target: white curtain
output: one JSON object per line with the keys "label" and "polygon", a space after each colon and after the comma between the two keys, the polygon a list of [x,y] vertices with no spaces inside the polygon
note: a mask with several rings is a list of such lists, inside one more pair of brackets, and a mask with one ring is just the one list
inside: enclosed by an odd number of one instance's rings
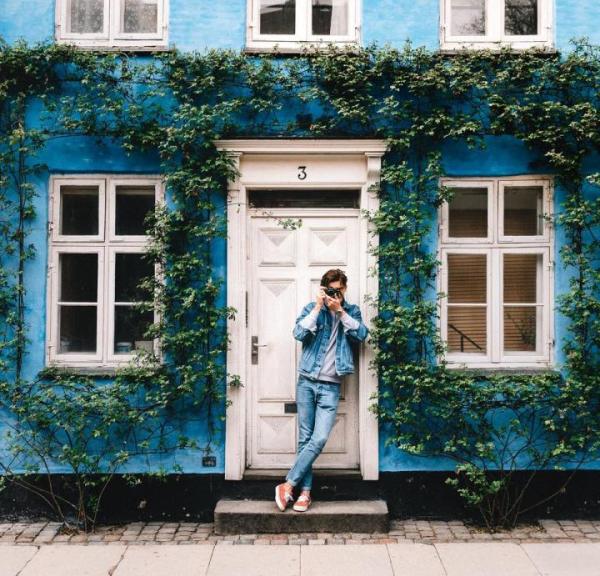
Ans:
{"label": "white curtain", "polygon": [[[344,36],[348,35],[348,0],[312,0],[313,14],[313,34],[328,36]],[[327,17],[330,17],[329,23]]]}
{"label": "white curtain", "polygon": [[71,0],[69,8],[70,16],[70,32],[75,33],[95,33],[102,32],[104,20],[104,0]]}
{"label": "white curtain", "polygon": [[332,0],[332,13],[330,34],[333,36],[344,36],[348,34],[348,0]]}

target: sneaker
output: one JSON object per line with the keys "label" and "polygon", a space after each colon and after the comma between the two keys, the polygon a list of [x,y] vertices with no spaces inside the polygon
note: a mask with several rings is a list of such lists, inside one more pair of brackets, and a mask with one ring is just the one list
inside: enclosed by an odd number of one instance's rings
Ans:
{"label": "sneaker", "polygon": [[286,490],[285,483],[281,483],[275,487],[275,501],[278,507],[281,511],[285,511],[289,503],[289,502],[293,501],[293,496],[291,491]]}
{"label": "sneaker", "polygon": [[310,496],[305,494],[301,494],[296,501],[293,506],[294,511],[305,512],[310,506],[312,501]]}

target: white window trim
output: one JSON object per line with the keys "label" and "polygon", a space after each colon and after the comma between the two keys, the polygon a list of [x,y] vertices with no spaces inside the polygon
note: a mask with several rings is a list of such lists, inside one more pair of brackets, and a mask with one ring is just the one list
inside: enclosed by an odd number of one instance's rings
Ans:
{"label": "white window trim", "polygon": [[247,14],[246,47],[247,51],[276,51],[284,53],[296,53],[308,48],[315,49],[332,44],[339,46],[354,46],[360,44],[361,28],[362,0],[349,0],[349,17],[348,28],[349,34],[344,36],[317,36],[310,33],[312,13],[311,9],[312,5],[311,0],[296,0],[296,35],[272,35],[260,34],[260,0],[247,0]]}
{"label": "white window trim", "polygon": [[[104,174],[72,175],[62,175],[52,176],[50,183],[49,213],[52,219],[49,225],[49,244],[46,337],[46,365],[79,368],[89,368],[102,369],[123,366],[135,358],[135,354],[114,354],[114,253],[143,253],[149,241],[149,237],[131,236],[120,236],[111,238],[110,230],[114,228],[114,198],[117,185],[154,185],[156,190],[156,205],[164,203],[164,182],[159,175],[139,176],[122,176],[114,177]],[[58,314],[59,277],[58,262],[60,253],[99,253],[98,286],[97,349],[96,354],[82,353],[59,353]],[[105,199],[104,205],[100,204],[99,229],[102,233],[97,236],[62,236],[58,234],[58,219],[60,212],[60,185],[100,185],[100,196]],[[162,361],[162,353],[159,340],[154,340],[154,352]],[[157,309],[153,315],[155,323],[161,320]],[[161,279],[161,271],[155,266],[156,277]]]}
{"label": "white window trim", "polygon": [[509,47],[514,49],[541,48],[552,49],[554,45],[554,4],[553,0],[540,0],[540,6],[538,16],[538,35],[518,36],[504,34],[504,22],[505,0],[486,0],[486,22],[488,26],[486,36],[451,36],[451,0],[440,0],[440,46],[442,50],[451,51],[466,49],[498,49]]}
{"label": "white window trim", "polygon": [[71,44],[82,48],[99,49],[103,48],[138,49],[167,48],[168,41],[169,0],[156,0],[157,8],[157,33],[138,33],[132,34],[120,33],[120,19],[122,0],[104,0],[104,24],[102,33],[92,34],[79,34],[67,32],[68,28],[68,8],[69,0],[56,0],[55,15],[55,36],[58,43]]}
{"label": "white window trim", "polygon": [[[454,238],[447,239],[448,219],[447,202],[439,209],[438,256],[440,267],[437,283],[438,293],[447,294],[448,271],[447,254],[487,254],[487,354],[446,353],[443,359],[450,368],[474,368],[493,369],[522,368],[547,368],[552,366],[554,361],[554,231],[551,222],[553,202],[553,178],[525,175],[516,177],[487,179],[474,178],[440,179],[440,185],[446,187],[470,187],[492,183],[493,200],[491,213],[488,207],[488,238],[480,238],[475,246],[472,239],[465,239],[464,243]],[[502,353],[503,331],[503,278],[502,269],[503,255],[512,253],[542,254],[543,258],[541,306],[543,304],[542,327],[542,353]],[[515,185],[531,186],[540,185],[544,187],[543,205],[545,210],[544,234],[540,236],[525,237],[509,237],[501,236],[502,207],[501,194],[505,187]],[[447,341],[448,302],[445,296],[441,299],[438,326],[442,340]]]}

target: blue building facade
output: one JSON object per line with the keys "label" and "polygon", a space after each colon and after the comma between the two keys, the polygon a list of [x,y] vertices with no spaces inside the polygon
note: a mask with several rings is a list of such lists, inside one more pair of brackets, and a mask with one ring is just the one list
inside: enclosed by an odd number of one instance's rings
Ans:
{"label": "blue building facade", "polygon": [[[517,49],[533,46],[568,52],[572,38],[587,37],[592,44],[600,44],[600,4],[592,0],[543,0],[515,3],[522,13],[501,15],[499,2],[486,2],[439,0],[362,0],[335,2],[232,0],[224,3],[205,0],[160,0],[143,2],[108,0],[103,5],[109,13],[101,13],[99,2],[69,0],[0,0],[0,35],[9,45],[23,39],[29,43],[48,41],[75,42],[85,49],[123,48],[145,59],[144,51],[176,48],[184,52],[223,49],[258,53],[271,50],[275,45],[283,52],[295,53],[307,43],[333,40],[341,44],[386,45],[401,49],[407,41],[430,50],[451,50],[512,45]],[[558,212],[565,192],[553,183],[549,174],[531,169],[537,157],[521,142],[509,137],[490,138],[485,150],[472,150],[458,144],[447,144],[442,156],[447,182],[474,203],[469,208],[459,202],[440,216],[446,226],[464,226],[471,238],[481,238],[478,220],[485,211],[491,225],[492,242],[512,234],[496,228],[499,202],[513,203],[512,211],[522,212],[523,221],[515,219],[512,235],[522,239],[525,261],[513,261],[513,275],[532,274],[533,299],[525,300],[517,313],[528,319],[527,303],[535,302],[544,310],[535,316],[535,337],[520,350],[517,329],[505,351],[495,335],[487,331],[487,352],[477,362],[484,367],[560,366],[564,361],[560,344],[567,336],[566,320],[554,312],[553,297],[567,289],[570,275],[560,266],[546,276],[550,261],[557,261],[565,240],[560,231],[547,231],[540,215],[547,209]],[[35,223],[30,237],[38,256],[26,264],[27,296],[26,320],[30,335],[23,376],[30,379],[60,355],[57,346],[85,349],[86,333],[78,346],[49,333],[57,327],[49,317],[58,285],[48,269],[63,254],[70,254],[65,230],[48,234],[48,223],[57,224],[58,198],[85,197],[91,189],[107,201],[103,218],[118,218],[118,210],[132,210],[145,196],[165,193],[157,182],[161,164],[156,156],[136,152],[126,157],[117,146],[99,148],[92,138],[77,137],[54,140],[42,151],[38,160],[46,167],[33,181],[37,194]],[[451,470],[451,462],[411,456],[385,443],[387,431],[382,425],[375,436],[378,455],[374,465],[362,463],[360,451],[347,459],[331,457],[332,467],[361,469],[365,478],[376,479],[379,472]],[[246,462],[231,463],[234,453],[226,454],[227,434],[239,433],[240,422],[222,430],[216,449],[216,465],[203,464],[201,451],[187,449],[176,457],[185,474],[225,474],[225,478],[240,479]],[[454,349],[458,363],[481,351],[480,343],[486,339],[473,314],[470,320],[449,305],[443,313],[455,332]],[[265,189],[284,181],[285,163],[260,164],[275,151],[248,142],[241,146],[242,177],[253,183],[258,172],[272,170],[274,176],[263,181]],[[141,244],[135,232],[135,215],[119,234],[118,223],[112,222],[106,236],[86,248],[92,258],[115,254],[126,245],[124,254],[138,254]],[[381,157],[383,150],[351,148],[331,153],[336,162],[345,155],[354,174],[353,187],[367,186],[370,167],[362,164],[364,157]],[[431,251],[440,249],[448,258],[460,258],[471,242],[459,243],[462,234],[443,231],[430,237]],[[142,341],[129,333],[120,339],[114,331],[102,354],[88,357],[90,364],[109,365],[116,354],[129,352],[131,343]],[[231,273],[231,250],[224,239],[215,244],[216,275],[228,280]],[[194,420],[185,431],[202,445],[208,435],[205,424]],[[264,436],[253,440],[269,442],[264,453],[278,453],[277,435],[268,441],[269,428],[265,423]],[[473,272],[492,252],[481,251],[464,263]],[[291,143],[287,152],[294,167],[306,153]],[[147,472],[148,461],[134,460],[127,465],[130,472]],[[600,170],[600,160],[590,157],[586,167],[588,174]],[[74,227],[71,236],[97,234],[102,222],[91,232]],[[272,460],[258,457],[257,469],[273,467]],[[331,187],[336,183],[324,174],[320,182]],[[279,258],[275,248],[286,245],[284,239],[267,253]],[[349,421],[359,429],[360,412]],[[74,294],[74,302],[85,302],[85,294]],[[83,260],[69,264],[76,268],[88,265]],[[168,464],[157,457],[150,467]],[[109,319],[111,329],[120,321],[116,316]],[[109,264],[105,275],[119,274]],[[342,164],[330,173],[345,173]],[[532,252],[524,248],[535,237]],[[357,445],[371,440],[356,436]],[[327,171],[317,161],[314,171]],[[240,153],[234,142],[225,147]],[[116,306],[127,307],[127,297]],[[487,270],[500,265],[489,261]],[[70,322],[66,311],[63,326]],[[357,412],[360,399],[353,399]],[[361,157],[355,168],[352,160]]]}

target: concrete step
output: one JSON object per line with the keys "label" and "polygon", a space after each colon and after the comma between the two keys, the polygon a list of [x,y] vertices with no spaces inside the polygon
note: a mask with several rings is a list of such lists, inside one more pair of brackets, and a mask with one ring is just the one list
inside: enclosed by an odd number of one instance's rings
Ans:
{"label": "concrete step", "polygon": [[371,533],[376,532],[387,532],[389,527],[388,504],[383,500],[314,501],[307,512],[295,512],[290,505],[284,513],[280,511],[273,500],[242,500],[222,499],[217,502],[214,514],[214,524],[216,534],[267,533],[326,532],[338,533],[349,532]]}

